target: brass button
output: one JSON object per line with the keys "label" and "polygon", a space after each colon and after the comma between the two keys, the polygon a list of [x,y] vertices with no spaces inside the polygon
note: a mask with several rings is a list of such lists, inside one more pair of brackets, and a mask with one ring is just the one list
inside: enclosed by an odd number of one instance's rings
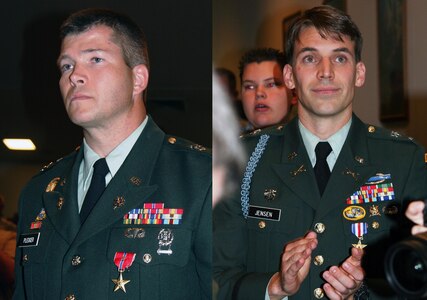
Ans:
{"label": "brass button", "polygon": [[324,293],[322,288],[316,288],[314,291],[314,296],[318,299],[320,299],[324,297]]}
{"label": "brass button", "polygon": [[326,228],[324,224],[322,223],[316,223],[314,226],[315,232],[321,234],[319,233],[323,233],[324,232]]}
{"label": "brass button", "polygon": [[380,225],[379,223],[375,221],[375,222],[372,223],[372,227],[375,229],[377,229],[381,226]]}
{"label": "brass button", "polygon": [[324,259],[322,255],[318,255],[314,257],[314,263],[316,266],[320,266],[324,263]]}
{"label": "brass button", "polygon": [[153,257],[149,254],[147,253],[143,255],[143,261],[148,264],[149,263],[151,262],[152,258]]}
{"label": "brass button", "polygon": [[258,224],[259,228],[262,229],[266,227],[266,225],[265,221],[260,221]]}
{"label": "brass button", "polygon": [[369,126],[368,129],[369,132],[372,133],[376,131],[374,130],[376,130],[374,126]]}
{"label": "brass button", "polygon": [[175,144],[176,142],[176,138],[172,137],[171,136],[168,140],[169,143],[171,144]]}
{"label": "brass button", "polygon": [[77,266],[81,264],[82,262],[82,260],[80,256],[79,255],[75,255],[75,257],[74,255],[71,261],[72,266]]}
{"label": "brass button", "polygon": [[23,254],[22,261],[23,262],[27,262],[29,259],[28,255],[26,253],[24,256]]}
{"label": "brass button", "polygon": [[74,294],[69,294],[71,295],[66,296],[65,300],[76,300],[76,298]]}

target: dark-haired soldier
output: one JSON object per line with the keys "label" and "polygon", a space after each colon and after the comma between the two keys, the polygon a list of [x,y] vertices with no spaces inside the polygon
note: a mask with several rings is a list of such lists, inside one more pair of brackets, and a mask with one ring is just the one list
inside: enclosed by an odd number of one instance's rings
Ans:
{"label": "dark-haired soldier", "polygon": [[82,127],[84,137],[82,146],[70,155],[47,167],[31,180],[21,194],[16,264],[17,284],[14,299],[207,299],[211,297],[211,156],[203,147],[163,133],[146,112],[144,99],[149,77],[149,65],[146,42],[142,32],[129,18],[108,10],[88,9],[72,14],[61,26],[62,48],[57,62],[61,73],[59,84],[66,110],[72,122]]}
{"label": "dark-haired soldier", "polygon": [[291,25],[286,38],[287,64],[284,69],[284,82],[288,88],[295,89],[298,100],[298,117],[285,126],[277,126],[249,134],[242,139],[251,158],[243,175],[241,190],[238,196],[218,204],[214,212],[214,276],[219,286],[220,299],[368,299],[390,299],[390,289],[386,286],[382,266],[386,250],[396,228],[402,227],[404,219],[404,208],[408,201],[426,198],[426,167],[424,161],[424,149],[411,139],[375,126],[365,124],[353,113],[352,104],[356,87],[361,87],[365,80],[365,66],[361,60],[362,38],[360,31],[347,14],[328,6],[319,6],[306,11]]}

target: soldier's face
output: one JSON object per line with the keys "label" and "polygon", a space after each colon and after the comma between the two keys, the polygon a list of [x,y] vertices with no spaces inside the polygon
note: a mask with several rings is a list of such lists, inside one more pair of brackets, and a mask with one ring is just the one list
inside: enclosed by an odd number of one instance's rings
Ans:
{"label": "soldier's face", "polygon": [[122,55],[121,48],[111,40],[113,31],[108,26],[96,26],[85,32],[79,34],[67,36],[63,41],[58,63],[61,73],[61,77],[59,83],[66,110],[72,122],[87,129],[105,126],[113,126],[119,122],[125,121],[134,105],[135,92],[134,87],[135,83],[133,70],[126,65]]}
{"label": "soldier's face", "polygon": [[245,114],[251,124],[256,128],[261,128],[280,123],[283,121],[288,111],[290,98],[290,92],[283,83],[283,71],[278,63],[274,61],[264,61],[259,63],[256,62],[248,64],[244,69],[242,76],[242,102]]}
{"label": "soldier's face", "polygon": [[354,52],[354,44],[347,36],[343,36],[343,41],[337,40],[331,37],[322,38],[314,27],[309,27],[300,32],[299,40],[295,43],[293,67],[286,65],[284,69],[284,76],[286,85],[290,88],[295,88],[299,100],[298,113],[301,119],[306,118],[320,118],[336,116],[351,116],[352,110],[352,103],[355,87],[359,87],[363,85],[365,78],[365,67],[362,62],[356,63]]}

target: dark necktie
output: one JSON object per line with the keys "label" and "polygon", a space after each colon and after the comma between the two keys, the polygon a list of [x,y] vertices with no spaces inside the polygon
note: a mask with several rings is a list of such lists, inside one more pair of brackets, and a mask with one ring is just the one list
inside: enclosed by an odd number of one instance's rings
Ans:
{"label": "dark necktie", "polygon": [[105,158],[100,158],[102,159],[97,160],[93,166],[94,169],[90,185],[84,200],[80,213],[81,224],[83,224],[89,214],[102,194],[105,189],[106,184],[105,179],[106,174],[109,172],[109,169]]}
{"label": "dark necktie", "polygon": [[327,156],[329,155],[332,150],[331,145],[327,142],[319,142],[316,146],[315,150],[316,156],[316,163],[314,167],[314,170],[320,194],[322,196],[330,176],[330,172],[328,164],[326,160]]}

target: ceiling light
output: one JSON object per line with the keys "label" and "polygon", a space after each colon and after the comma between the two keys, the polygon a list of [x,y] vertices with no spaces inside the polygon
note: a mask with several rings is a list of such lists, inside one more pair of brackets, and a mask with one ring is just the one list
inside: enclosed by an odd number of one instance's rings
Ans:
{"label": "ceiling light", "polygon": [[32,151],[36,150],[36,146],[34,144],[31,140],[32,139],[25,139],[9,138],[5,138],[7,139],[3,139],[3,143],[7,146],[8,149],[13,150],[23,150]]}

